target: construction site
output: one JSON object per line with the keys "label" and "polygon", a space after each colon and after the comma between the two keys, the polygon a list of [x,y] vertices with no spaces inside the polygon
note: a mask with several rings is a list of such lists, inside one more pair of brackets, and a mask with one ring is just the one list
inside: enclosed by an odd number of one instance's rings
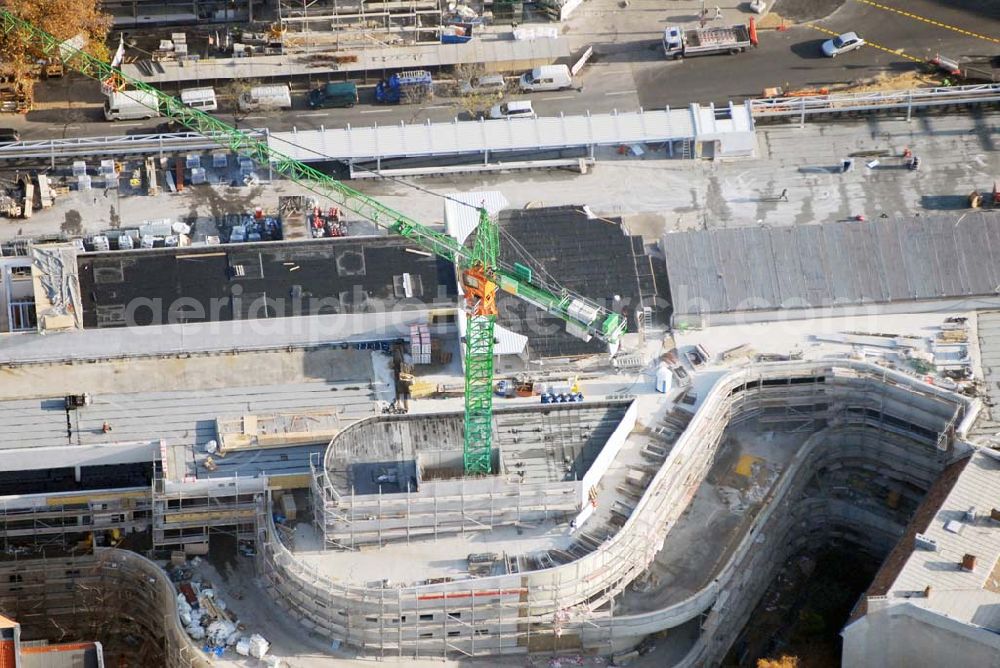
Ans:
{"label": "construction site", "polygon": [[[1000,653],[1000,306],[1000,205],[995,85],[763,98],[644,111],[442,122],[403,122],[283,131],[222,120],[148,84],[241,76],[239,69],[275,65],[286,75],[365,68],[386,51],[459,46],[491,17],[516,23],[539,12],[561,19],[573,3],[318,2],[123,2],[106,3],[119,28],[272,21],[268,31],[212,34],[211,47],[228,55],[198,63],[173,38],[171,58],[106,64],[2,9],[3,27],[98,85],[130,86],[182,132],[135,133],[106,138],[67,137],[0,143],[12,189],[0,203],[9,222],[0,233],[0,626],[0,666],[80,665],[303,668],[383,662],[390,665],[743,667],[787,655],[848,667],[993,665]],[[551,35],[503,53],[511,63],[550,62]]]}

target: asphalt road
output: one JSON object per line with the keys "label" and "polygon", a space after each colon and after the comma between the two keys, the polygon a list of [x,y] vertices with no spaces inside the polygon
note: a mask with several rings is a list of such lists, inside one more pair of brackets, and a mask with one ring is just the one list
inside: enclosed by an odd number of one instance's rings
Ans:
{"label": "asphalt road", "polygon": [[[743,54],[706,56],[666,62],[657,40],[622,42],[619,36],[603,49],[577,80],[579,89],[519,96],[531,100],[538,115],[553,115],[684,106],[692,102],[720,104],[760,95],[765,87],[782,86],[787,90],[819,87],[912,69],[937,53],[955,57],[988,57],[1000,54],[1000,1],[968,0],[947,4],[940,0],[883,0],[880,7],[867,0],[848,0],[828,18],[782,31],[761,31],[759,47]],[[24,138],[132,134],[153,131],[157,121],[105,122],[100,112],[100,96],[95,83],[73,79],[41,84],[38,90],[39,100],[76,98],[74,109],[40,109],[2,123],[19,128]],[[268,127],[273,130],[306,129],[424,121],[447,122],[462,114],[454,98],[439,97],[427,105],[379,106],[373,104],[373,89],[361,88],[362,103],[351,109],[312,111],[305,107],[303,94],[296,95],[294,112],[252,114],[240,122],[243,127]],[[834,59],[822,58],[819,45],[833,34],[855,30],[872,45]],[[660,24],[676,21],[668,9]],[[232,114],[220,113],[221,119],[232,122]]]}
{"label": "asphalt road", "polygon": [[[691,101],[720,103],[759,96],[766,87],[781,86],[788,90],[819,87],[876,76],[881,73],[896,73],[910,70],[939,53],[953,58],[1000,55],[1000,18],[988,18],[985,13],[952,8],[934,0],[883,0],[884,7],[891,5],[927,19],[998,40],[991,41],[905,16],[866,3],[850,0],[828,18],[782,32],[774,31],[762,32],[759,47],[745,54],[704,57],[637,69],[635,76],[641,106],[648,108],[680,104]],[[821,55],[819,46],[833,34],[855,31],[872,45],[830,60]]]}

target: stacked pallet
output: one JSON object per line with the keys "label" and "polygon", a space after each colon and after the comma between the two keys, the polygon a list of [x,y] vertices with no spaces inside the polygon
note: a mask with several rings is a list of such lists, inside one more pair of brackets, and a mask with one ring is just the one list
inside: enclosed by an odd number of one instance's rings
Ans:
{"label": "stacked pallet", "polygon": [[411,358],[414,365],[431,363],[432,344],[428,325],[424,324],[411,324],[410,328]]}

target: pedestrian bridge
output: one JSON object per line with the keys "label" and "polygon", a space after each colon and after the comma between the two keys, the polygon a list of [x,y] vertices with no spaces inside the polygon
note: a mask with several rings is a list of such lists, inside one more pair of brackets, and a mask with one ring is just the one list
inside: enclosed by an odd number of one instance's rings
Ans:
{"label": "pedestrian bridge", "polygon": [[754,123],[749,103],[731,104],[720,108],[692,104],[686,108],[584,115],[437,123],[389,125],[270,133],[267,140],[273,150],[303,162],[340,161],[351,167],[360,162],[381,170],[383,160],[423,158],[428,159],[476,155],[481,156],[484,163],[517,154],[522,161],[526,155],[570,149],[586,149],[592,158],[594,149],[603,146],[626,146],[664,143],[672,156],[678,143],[684,156],[723,157],[753,156],[756,145]]}

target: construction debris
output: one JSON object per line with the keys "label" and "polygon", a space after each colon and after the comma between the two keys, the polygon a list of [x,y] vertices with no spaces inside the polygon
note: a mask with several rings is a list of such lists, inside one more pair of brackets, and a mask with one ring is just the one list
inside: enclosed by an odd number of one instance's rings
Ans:
{"label": "construction debris", "polygon": [[166,569],[169,577],[177,586],[178,593],[176,597],[179,619],[189,636],[196,641],[204,641],[203,652],[219,658],[229,649],[234,649],[237,654],[262,659],[270,648],[270,643],[260,634],[245,635],[243,627],[236,616],[216,593],[208,580],[199,581],[195,579],[195,572],[201,560],[198,556],[188,562],[172,558]]}

